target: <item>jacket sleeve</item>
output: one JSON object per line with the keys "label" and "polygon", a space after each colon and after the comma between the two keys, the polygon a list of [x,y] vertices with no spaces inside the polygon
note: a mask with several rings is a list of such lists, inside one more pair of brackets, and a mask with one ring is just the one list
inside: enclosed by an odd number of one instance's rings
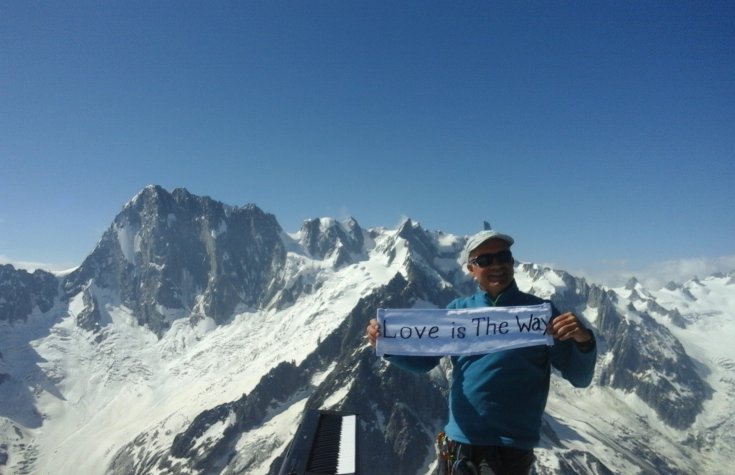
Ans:
{"label": "jacket sleeve", "polygon": [[580,388],[589,386],[593,378],[597,357],[597,346],[595,342],[593,348],[586,352],[581,351],[576,343],[572,340],[565,341],[555,341],[555,343],[551,348],[551,363],[553,367],[560,371],[564,379],[568,380],[573,386]]}
{"label": "jacket sleeve", "polygon": [[[597,357],[597,347],[594,333],[589,329],[592,338],[593,348],[583,352],[579,347],[577,343],[572,340],[562,341],[555,340],[554,344],[551,348],[551,363],[553,367],[561,372],[563,378],[570,382],[575,387],[581,388],[589,386],[593,378]],[[558,316],[561,312],[552,304],[552,319]]]}

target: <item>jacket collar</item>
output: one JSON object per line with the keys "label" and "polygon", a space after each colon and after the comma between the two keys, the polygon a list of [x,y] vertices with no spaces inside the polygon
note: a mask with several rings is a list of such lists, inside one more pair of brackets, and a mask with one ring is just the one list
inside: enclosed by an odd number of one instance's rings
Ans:
{"label": "jacket collar", "polygon": [[483,294],[486,301],[490,306],[497,306],[501,301],[506,299],[510,296],[519,292],[515,279],[494,299],[490,295],[485,292],[481,290],[482,295]]}

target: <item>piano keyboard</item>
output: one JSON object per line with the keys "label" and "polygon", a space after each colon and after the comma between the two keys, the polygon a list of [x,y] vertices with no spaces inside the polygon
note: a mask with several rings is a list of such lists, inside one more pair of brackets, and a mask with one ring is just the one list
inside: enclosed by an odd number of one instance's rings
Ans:
{"label": "piano keyboard", "polygon": [[357,459],[357,416],[353,414],[319,410],[309,410],[305,414],[288,450],[280,471],[278,475],[315,475],[320,474],[343,475],[359,475]]}

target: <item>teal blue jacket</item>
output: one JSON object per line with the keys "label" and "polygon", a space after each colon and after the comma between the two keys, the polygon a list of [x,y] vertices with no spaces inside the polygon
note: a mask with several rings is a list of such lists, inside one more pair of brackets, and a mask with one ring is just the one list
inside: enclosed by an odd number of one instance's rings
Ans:
{"label": "teal blue jacket", "polygon": [[[539,442],[542,419],[548,395],[552,367],[558,369],[563,377],[576,387],[587,387],[592,380],[597,354],[595,345],[586,352],[581,351],[573,340],[561,341],[556,340],[553,346],[536,346],[506,350],[483,355],[450,357],[453,366],[449,400],[449,418],[445,430],[447,437],[458,442],[473,445],[496,445],[528,449],[535,447]],[[537,305],[546,301],[521,291],[514,282],[494,301],[483,291],[468,297],[454,300],[446,307],[450,309],[495,306]],[[440,357],[411,357],[394,355],[385,357],[392,364],[412,372],[427,372],[440,362]],[[560,314],[552,304],[552,319]]]}

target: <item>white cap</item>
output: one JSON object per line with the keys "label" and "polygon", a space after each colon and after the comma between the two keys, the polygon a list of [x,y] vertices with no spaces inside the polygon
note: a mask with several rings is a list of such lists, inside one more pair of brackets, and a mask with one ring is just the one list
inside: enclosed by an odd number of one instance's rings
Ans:
{"label": "white cap", "polygon": [[468,262],[470,253],[489,239],[500,239],[508,243],[509,247],[514,243],[514,239],[510,236],[506,234],[500,233],[494,230],[483,230],[469,237],[465,245],[462,258],[463,262]]}

